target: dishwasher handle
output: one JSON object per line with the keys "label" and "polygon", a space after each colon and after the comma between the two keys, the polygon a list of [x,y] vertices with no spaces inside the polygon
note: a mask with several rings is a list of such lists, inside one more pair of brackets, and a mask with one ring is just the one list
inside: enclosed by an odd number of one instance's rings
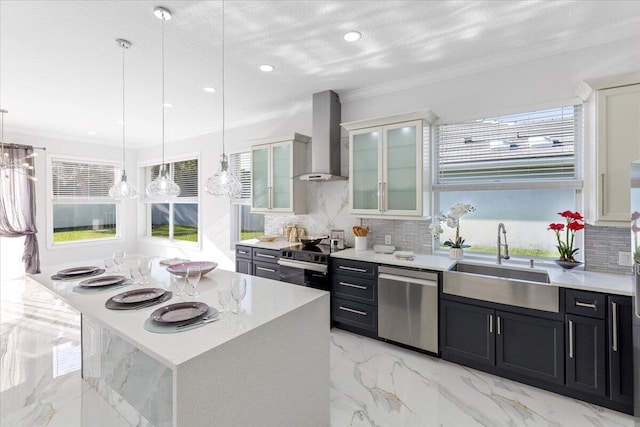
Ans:
{"label": "dishwasher handle", "polygon": [[378,275],[378,280],[387,280],[399,282],[410,283],[424,286],[437,287],[438,283],[437,281],[427,280],[410,277],[390,274],[382,273]]}

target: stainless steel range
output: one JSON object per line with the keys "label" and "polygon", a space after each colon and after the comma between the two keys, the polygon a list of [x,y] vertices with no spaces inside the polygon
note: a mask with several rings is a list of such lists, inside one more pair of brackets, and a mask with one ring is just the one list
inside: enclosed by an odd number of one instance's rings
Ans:
{"label": "stainless steel range", "polygon": [[329,258],[332,251],[329,245],[321,244],[313,246],[294,246],[282,249],[278,263],[280,267],[280,281],[330,291],[330,280],[328,275],[329,265]]}

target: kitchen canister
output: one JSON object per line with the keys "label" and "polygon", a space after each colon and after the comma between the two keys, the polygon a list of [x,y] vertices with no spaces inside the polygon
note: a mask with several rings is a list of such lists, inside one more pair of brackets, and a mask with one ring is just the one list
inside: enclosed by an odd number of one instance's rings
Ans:
{"label": "kitchen canister", "polygon": [[367,249],[367,237],[365,236],[355,236],[355,250],[358,251],[362,251]]}

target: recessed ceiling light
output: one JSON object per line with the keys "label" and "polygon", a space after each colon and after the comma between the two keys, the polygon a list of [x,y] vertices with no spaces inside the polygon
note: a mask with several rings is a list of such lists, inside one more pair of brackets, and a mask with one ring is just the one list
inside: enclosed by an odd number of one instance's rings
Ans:
{"label": "recessed ceiling light", "polygon": [[260,66],[260,70],[266,72],[270,72],[274,70],[274,66],[268,64],[264,64]]}
{"label": "recessed ceiling light", "polygon": [[203,90],[208,93],[213,93],[217,90],[215,88],[211,87],[204,87]]}
{"label": "recessed ceiling light", "polygon": [[349,31],[351,32],[347,32],[343,37],[345,41],[351,42],[359,40],[362,36],[363,35],[359,32],[355,31]]}
{"label": "recessed ceiling light", "polygon": [[93,131],[89,131],[86,133],[90,136],[95,136],[96,134],[97,133]]}
{"label": "recessed ceiling light", "polygon": [[174,105],[170,103],[163,103],[163,106],[169,108],[173,107]]}

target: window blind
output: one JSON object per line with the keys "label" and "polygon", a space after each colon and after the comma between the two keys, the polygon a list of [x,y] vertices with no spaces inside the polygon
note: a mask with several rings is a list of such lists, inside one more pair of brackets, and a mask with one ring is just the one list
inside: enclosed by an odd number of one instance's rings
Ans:
{"label": "window blind", "polygon": [[197,197],[199,189],[198,170],[198,159],[192,159],[188,160],[176,162],[172,164],[174,181],[180,186],[180,191],[179,198],[193,197]]}
{"label": "window blind", "polygon": [[90,163],[56,160],[52,160],[52,176],[53,200],[72,199],[111,200],[108,193],[116,178],[116,169],[114,165]]}
{"label": "window blind", "polygon": [[250,203],[251,197],[251,151],[235,153],[229,155],[229,169],[231,173],[239,179],[242,185],[242,189],[240,195],[231,200],[232,203],[241,204],[245,204]]}
{"label": "window blind", "polygon": [[452,184],[486,182],[507,182],[537,180],[551,180],[556,181],[576,178],[575,157],[575,143],[579,136],[582,123],[581,106],[576,105],[456,123],[437,125],[434,130],[434,137],[437,149],[437,184]]}
{"label": "window blind", "polygon": [[[180,188],[180,193],[177,199],[197,198],[199,194],[199,186],[198,159],[188,159],[190,160],[179,161],[165,164],[165,169],[170,177],[176,182]],[[144,188],[146,188],[153,180],[157,178],[160,172],[160,164],[143,167]],[[145,194],[145,201],[152,202]]]}

